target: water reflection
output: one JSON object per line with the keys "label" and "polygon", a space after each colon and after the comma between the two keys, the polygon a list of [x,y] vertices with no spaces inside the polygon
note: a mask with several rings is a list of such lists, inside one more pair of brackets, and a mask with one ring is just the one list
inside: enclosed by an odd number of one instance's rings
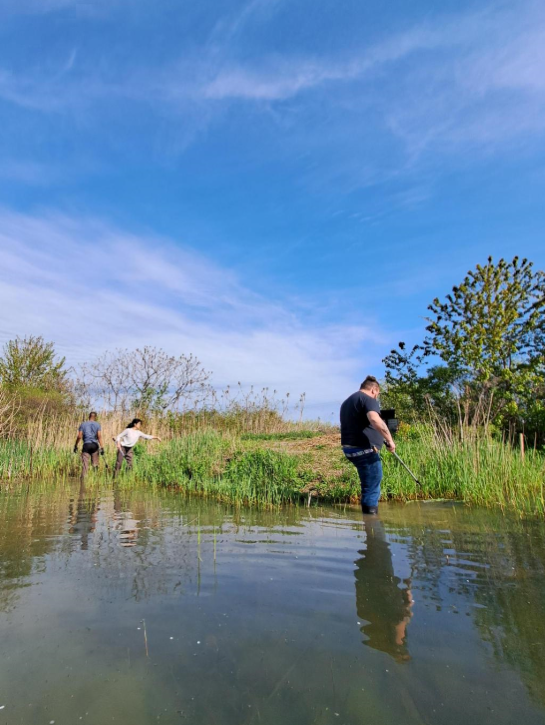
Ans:
{"label": "water reflection", "polygon": [[380,519],[369,519],[364,522],[366,537],[366,548],[358,553],[362,556],[355,561],[355,573],[356,604],[358,619],[363,620],[361,630],[364,635],[364,644],[372,648],[385,652],[399,662],[408,661],[410,656],[407,644],[407,626],[411,619],[412,596],[410,578],[402,580],[394,574],[391,548],[387,538],[383,523]]}
{"label": "water reflection", "polygon": [[69,533],[80,538],[81,546],[81,550],[87,550],[89,547],[89,537],[95,531],[99,507],[99,500],[97,495],[90,496],[84,481],[80,485],[77,499],[70,499],[68,520],[70,525]]}
{"label": "water reflection", "polygon": [[139,521],[135,516],[132,511],[127,508],[118,485],[114,484],[113,491],[113,505],[112,526],[114,531],[117,532],[119,542],[122,547],[129,548],[137,545]]}
{"label": "water reflection", "polygon": [[[331,723],[331,712],[339,724],[359,722],[363,711],[370,722],[421,724],[424,713],[442,707],[442,725],[451,725],[466,717],[481,724],[510,725],[508,717],[524,715],[526,725],[543,722],[545,707],[545,531],[542,522],[523,522],[484,511],[436,505],[385,506],[380,519],[366,520],[362,534],[361,515],[348,509],[259,511],[235,509],[199,499],[186,499],[175,492],[119,486],[88,486],[33,489],[0,498],[0,640],[9,664],[0,675],[0,691],[10,692],[21,682],[20,702],[40,702],[39,681],[50,677],[50,651],[60,652],[58,709],[78,667],[91,657],[78,683],[96,671],[111,673],[112,692],[125,679],[124,697],[113,694],[107,706],[129,702],[134,690],[154,706],[153,719],[163,712],[163,705],[187,713],[191,722],[257,723],[247,717],[259,707],[264,721]],[[134,725],[142,725],[152,720],[144,704],[132,712]],[[151,656],[145,657],[140,620],[147,620]],[[30,665],[37,671],[31,699],[24,690]],[[89,707],[67,712],[66,721],[77,720]],[[33,722],[22,711],[9,722]],[[96,702],[96,690],[89,685],[89,702]]]}
{"label": "water reflection", "polygon": [[88,550],[98,524],[104,526],[115,534],[117,541],[121,547],[130,548],[136,545],[138,538],[140,521],[127,504],[127,498],[116,483],[112,488],[100,492],[96,489],[88,488],[83,481],[80,485],[77,498],[70,499],[68,515],[69,534],[79,538],[81,551]]}

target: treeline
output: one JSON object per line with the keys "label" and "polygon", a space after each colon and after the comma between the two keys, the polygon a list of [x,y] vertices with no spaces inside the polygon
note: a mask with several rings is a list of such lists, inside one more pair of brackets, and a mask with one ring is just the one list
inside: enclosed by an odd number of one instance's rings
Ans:
{"label": "treeline", "polygon": [[118,422],[125,417],[142,417],[173,433],[208,428],[232,431],[260,433],[277,432],[291,425],[294,418],[303,419],[305,394],[293,404],[288,393],[282,398],[269,388],[244,390],[241,384],[219,390],[213,386],[210,373],[194,355],[170,355],[161,349],[149,346],[132,350],[117,349],[76,368],[68,367],[65,358],[58,355],[52,342],[47,342],[40,336],[16,337],[4,344],[0,360],[0,438],[28,438],[36,435],[36,431],[73,422],[95,408]]}
{"label": "treeline", "polygon": [[[384,360],[386,372],[381,400],[383,407],[394,407],[402,423],[432,423],[443,439],[484,432],[501,440],[519,441],[519,433],[524,434],[527,447],[545,444],[545,272],[535,270],[530,261],[516,257],[511,262],[489,258],[485,265],[477,265],[444,299],[436,298],[429,306],[421,340],[410,349],[403,341]],[[64,358],[58,355],[52,342],[33,336],[7,341],[0,355],[0,438],[24,436],[44,422],[82,416],[92,408],[108,411],[118,418],[131,415],[160,421],[174,433],[204,428],[259,433],[276,432],[290,428],[294,419],[303,421],[305,394],[294,401],[268,389],[244,391],[241,385],[218,390],[213,384],[211,374],[193,354],[175,356],[155,347],[110,351],[76,369],[68,367]]]}
{"label": "treeline", "polygon": [[411,422],[432,420],[437,428],[455,429],[462,437],[466,431],[483,430],[505,440],[518,441],[520,432],[524,435],[527,445],[543,445],[545,437],[545,272],[534,270],[532,262],[516,257],[510,262],[501,259],[496,264],[490,256],[485,265],[477,265],[444,299],[436,298],[429,306],[421,341],[409,349],[402,341],[384,360],[386,371],[386,389],[383,401],[396,409],[402,421]]}

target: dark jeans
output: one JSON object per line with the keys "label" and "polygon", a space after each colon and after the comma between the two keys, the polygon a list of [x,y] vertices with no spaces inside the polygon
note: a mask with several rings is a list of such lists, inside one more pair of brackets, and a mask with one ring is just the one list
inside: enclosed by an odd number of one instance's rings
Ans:
{"label": "dark jeans", "polygon": [[361,485],[361,505],[367,507],[377,507],[380,496],[380,486],[382,478],[382,468],[380,455],[374,452],[366,453],[362,453],[363,449],[357,448],[342,448],[348,460],[354,464],[357,469]]}

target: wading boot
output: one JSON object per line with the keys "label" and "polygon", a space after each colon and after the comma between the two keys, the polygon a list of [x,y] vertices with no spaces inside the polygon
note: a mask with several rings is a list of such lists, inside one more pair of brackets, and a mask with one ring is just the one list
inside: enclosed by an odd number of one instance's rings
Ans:
{"label": "wading boot", "polygon": [[361,505],[363,515],[364,514],[377,515],[378,513],[378,506],[368,506],[364,504]]}

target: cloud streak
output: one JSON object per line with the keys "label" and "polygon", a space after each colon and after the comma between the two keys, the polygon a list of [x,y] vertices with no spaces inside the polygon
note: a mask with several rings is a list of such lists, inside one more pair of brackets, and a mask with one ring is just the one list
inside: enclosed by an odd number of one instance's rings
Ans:
{"label": "cloud streak", "polygon": [[[365,130],[370,104],[376,114],[382,116],[384,129],[403,141],[411,158],[418,158],[426,149],[440,145],[447,148],[463,143],[493,145],[528,132],[540,135],[545,129],[545,13],[535,4],[523,4],[515,9],[495,11],[491,6],[478,13],[439,16],[340,57],[307,56],[287,51],[280,55],[259,55],[242,63],[234,49],[259,18],[274,11],[278,3],[271,0],[253,0],[233,17],[217,23],[203,52],[187,55],[154,68],[133,66],[98,71],[92,63],[80,63],[74,50],[59,65],[58,71],[45,73],[41,68],[21,76],[0,68],[0,98],[13,105],[47,114],[75,114],[88,120],[105,108],[126,108],[137,103],[149,111],[151,102],[174,123],[182,117],[186,126],[206,126],[214,113],[233,103],[251,103],[257,108],[278,105],[289,102],[297,105],[304,120],[306,99],[320,96],[327,107],[339,104],[344,113],[335,122],[342,128],[357,123]],[[189,131],[189,144],[198,134]]]}

